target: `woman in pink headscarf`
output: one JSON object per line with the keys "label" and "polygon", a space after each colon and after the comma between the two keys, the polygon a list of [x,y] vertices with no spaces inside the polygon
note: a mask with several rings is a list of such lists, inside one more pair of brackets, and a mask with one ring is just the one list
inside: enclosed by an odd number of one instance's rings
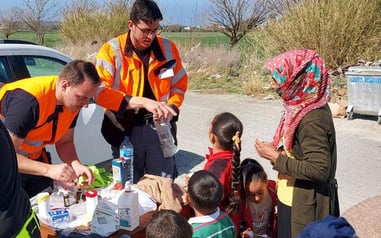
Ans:
{"label": "woman in pink headscarf", "polygon": [[328,105],[330,90],[330,81],[327,70],[323,61],[317,53],[311,50],[292,50],[284,53],[268,61],[266,65],[272,72],[273,82],[272,86],[283,100],[285,110],[271,144],[257,139],[254,146],[261,157],[271,161],[273,168],[279,172],[277,181],[278,205],[278,236],[283,238],[296,237],[306,225],[313,221],[324,218],[328,215],[339,216],[339,206],[337,192],[337,184],[335,177],[337,159],[335,130],[331,112]]}

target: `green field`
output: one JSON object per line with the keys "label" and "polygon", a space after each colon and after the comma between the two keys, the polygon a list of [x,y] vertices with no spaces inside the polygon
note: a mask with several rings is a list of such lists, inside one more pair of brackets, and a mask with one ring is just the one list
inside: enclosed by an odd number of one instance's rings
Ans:
{"label": "green field", "polygon": [[202,46],[208,46],[225,45],[229,45],[229,38],[221,33],[217,32],[164,32],[161,34],[179,44],[183,44],[185,45],[190,43],[194,44],[195,43],[201,43]]}
{"label": "green field", "polygon": [[[49,47],[53,47],[58,45],[62,43],[62,40],[58,32],[56,31],[50,31],[45,34],[45,41],[44,45]],[[29,41],[33,42],[37,42],[35,34],[32,32],[18,32],[14,34],[12,34],[9,38],[9,39],[13,39]]]}
{"label": "green field", "polygon": [[[178,44],[185,45],[194,45],[199,43],[203,46],[229,45],[229,38],[221,33],[215,32],[162,32],[161,34],[166,37],[174,41]],[[56,31],[52,31],[45,34],[45,41],[44,45],[50,47],[54,47],[63,44],[60,34]],[[8,38],[12,39],[25,40],[27,41],[36,42],[36,38],[34,32],[18,32],[13,34]]]}

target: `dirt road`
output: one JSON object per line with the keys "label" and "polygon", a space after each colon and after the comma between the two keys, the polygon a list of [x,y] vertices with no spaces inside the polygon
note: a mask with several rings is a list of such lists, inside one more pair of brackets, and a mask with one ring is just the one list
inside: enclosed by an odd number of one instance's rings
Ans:
{"label": "dirt road", "polygon": [[[178,126],[179,151],[177,158],[180,175],[178,182],[183,182],[184,176],[187,172],[201,169],[204,163],[204,155],[208,152],[207,147],[211,145],[208,139],[207,133],[209,124],[214,115],[220,112],[227,111],[234,113],[244,124],[241,159],[251,157],[260,161],[271,179],[276,179],[276,173],[266,160],[259,158],[253,146],[256,137],[266,141],[271,141],[275,129],[278,124],[283,108],[280,100],[261,100],[246,96],[206,94],[194,92],[187,92],[185,100],[181,110],[180,120]],[[334,118],[336,128],[338,153],[337,178],[339,185],[339,199],[342,212],[365,199],[381,194],[381,127],[374,118],[348,120],[343,118]]]}

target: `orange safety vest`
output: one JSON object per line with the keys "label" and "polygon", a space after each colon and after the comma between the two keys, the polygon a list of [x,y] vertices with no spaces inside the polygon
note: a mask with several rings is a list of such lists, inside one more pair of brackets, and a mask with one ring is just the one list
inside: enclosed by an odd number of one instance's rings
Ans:
{"label": "orange safety vest", "polygon": [[[63,106],[63,111],[58,114],[56,130],[54,138],[53,138],[53,124],[54,120],[47,119],[52,116],[56,108],[57,100],[55,95],[58,76],[40,76],[42,77],[37,77],[20,80],[12,83],[5,84],[0,92],[0,105],[3,98],[6,93],[17,89],[23,90],[35,97],[39,104],[39,114],[38,121],[35,127],[27,133],[27,135],[24,141],[16,151],[16,152],[25,156],[31,159],[37,159],[41,154],[42,150],[46,144],[54,144],[61,139],[70,127],[74,119],[80,111],[72,112],[67,108]],[[1,113],[0,109],[0,115],[4,117]]]}
{"label": "orange safety vest", "polygon": [[[144,67],[143,63],[133,50],[132,45],[128,37],[128,32],[111,40],[103,45],[99,51],[96,58],[96,67],[103,84],[98,88],[96,103],[110,110],[118,111],[121,101],[125,95],[134,96],[142,96],[144,89]],[[165,102],[168,104],[172,104],[179,108],[182,104],[187,87],[187,74],[182,66],[180,56],[178,50],[173,42],[158,35],[153,41],[148,70],[148,80],[157,101]]]}

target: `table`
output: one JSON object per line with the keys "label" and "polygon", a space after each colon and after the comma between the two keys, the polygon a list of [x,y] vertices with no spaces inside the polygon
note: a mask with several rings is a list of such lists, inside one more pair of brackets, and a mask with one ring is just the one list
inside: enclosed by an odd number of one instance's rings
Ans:
{"label": "table", "polygon": [[380,208],[381,204],[381,195],[377,195],[367,199],[355,205],[343,213],[342,216],[347,219],[348,222],[352,225],[355,230],[358,237],[363,237],[372,238],[381,237],[381,223],[380,225],[381,217],[381,212]]}
{"label": "table", "polygon": [[[147,227],[149,223],[151,218],[157,211],[152,211],[146,213],[139,218],[139,227],[132,231],[120,230],[114,233],[110,236],[108,237],[113,238],[118,238],[125,234],[130,236],[132,238],[145,238],[146,228]],[[40,223],[41,227],[40,229],[41,231],[41,237],[44,238],[55,238],[60,236],[59,232],[55,232],[52,228],[43,223]],[[194,214],[193,209],[188,205],[190,204],[184,204],[180,213],[184,218],[188,220],[189,218],[194,216]],[[87,227],[83,228],[87,230]]]}
{"label": "table", "polygon": [[[117,238],[122,236],[123,235],[128,235],[132,238],[145,238],[145,229],[147,226],[152,216],[157,211],[151,211],[153,212],[148,212],[141,216],[140,215],[139,222],[139,227],[138,227],[132,231],[120,230],[114,233],[110,236],[108,237],[113,238]],[[55,231],[50,227],[43,223],[40,223],[41,227],[40,226],[41,236],[43,238],[51,238],[60,237],[60,236],[59,232]],[[87,227],[83,227],[83,229],[87,229]],[[82,228],[77,228],[80,229]]]}
{"label": "table", "polygon": [[[125,234],[125,235],[129,235],[132,238],[145,238],[145,230],[153,214],[157,212],[158,211],[151,211],[153,212],[148,212],[141,216],[140,215],[139,222],[139,227],[132,231],[120,230],[114,233],[110,236],[108,237],[115,238],[120,237]],[[41,237],[44,238],[48,238],[59,237],[59,232],[55,232],[52,228],[45,224],[41,223]],[[182,206],[182,210],[180,213],[185,219],[189,219],[190,217],[194,216],[193,210],[194,209],[190,208],[189,204],[183,204]],[[111,171],[111,159],[100,163],[95,166],[100,167],[102,167],[106,169],[106,171]],[[84,227],[84,229],[88,229],[88,227]]]}

